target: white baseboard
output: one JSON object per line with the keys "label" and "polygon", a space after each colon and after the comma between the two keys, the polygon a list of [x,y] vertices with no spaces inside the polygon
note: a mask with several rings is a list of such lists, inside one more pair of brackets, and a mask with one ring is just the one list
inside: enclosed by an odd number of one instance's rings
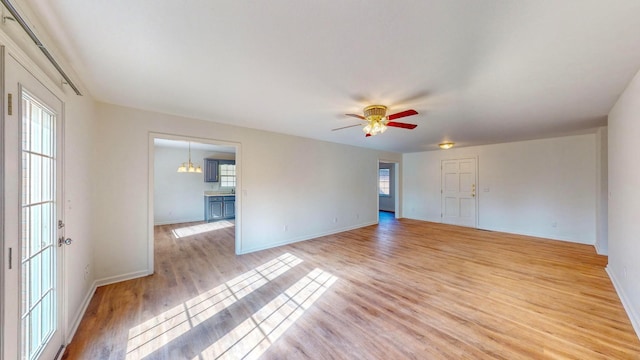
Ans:
{"label": "white baseboard", "polygon": [[66,340],[66,344],[69,344],[72,340],[83,318],[97,288],[95,280],[87,292],[83,300],[79,309],[76,313],[70,327],[67,332]]}
{"label": "white baseboard", "polygon": [[154,226],[161,225],[167,225],[183,223],[200,222],[204,221],[204,217],[198,217],[200,218],[181,219],[177,219],[165,221],[154,222]]}
{"label": "white baseboard", "polygon": [[366,223],[348,227],[337,229],[327,232],[310,235],[307,235],[296,238],[289,239],[284,241],[268,244],[270,245],[247,249],[241,249],[236,253],[239,255],[246,254],[254,252],[286,245],[317,238],[331,235],[360,228],[377,224],[377,220],[376,222]]}
{"label": "white baseboard", "polygon": [[608,265],[605,269],[611,280],[618,295],[629,318],[638,338],[640,339],[640,315],[637,311],[632,305],[621,284],[617,279],[613,271],[612,272]]}
{"label": "white baseboard", "polygon": [[602,246],[600,243],[596,242],[594,246],[595,246],[596,252],[599,256],[600,255],[608,256],[608,250],[607,248]]}
{"label": "white baseboard", "polygon": [[95,281],[96,287],[112,284],[120,282],[134,279],[147,276],[153,274],[153,271],[143,270],[120,275],[99,279]]}

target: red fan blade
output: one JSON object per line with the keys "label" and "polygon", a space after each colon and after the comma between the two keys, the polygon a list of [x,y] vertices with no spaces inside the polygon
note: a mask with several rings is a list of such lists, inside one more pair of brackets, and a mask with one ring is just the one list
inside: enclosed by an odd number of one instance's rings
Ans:
{"label": "red fan blade", "polygon": [[358,124],[354,125],[351,125],[338,128],[333,129],[330,131],[335,131],[344,129],[358,126],[362,126],[362,124]]}
{"label": "red fan blade", "polygon": [[389,121],[396,119],[408,116],[416,115],[419,113],[418,112],[412,109],[404,111],[394,114],[390,115],[387,117]]}
{"label": "red fan blade", "polygon": [[413,129],[417,127],[417,125],[415,124],[404,123],[398,122],[390,122],[385,125],[392,127],[397,127],[407,129]]}
{"label": "red fan blade", "polygon": [[372,135],[368,133],[364,136],[366,137],[370,137]]}
{"label": "red fan blade", "polygon": [[344,114],[347,116],[355,117],[361,119],[361,120],[365,120],[365,117],[361,115],[355,114]]}

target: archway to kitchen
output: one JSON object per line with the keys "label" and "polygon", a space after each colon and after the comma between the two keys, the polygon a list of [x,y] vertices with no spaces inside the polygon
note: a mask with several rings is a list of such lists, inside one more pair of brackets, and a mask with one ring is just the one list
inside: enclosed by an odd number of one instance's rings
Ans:
{"label": "archway to kitchen", "polygon": [[[241,199],[235,197],[236,190],[240,191],[241,181],[240,144],[212,139],[157,133],[149,133],[149,202],[148,206],[149,242],[148,252],[150,269],[154,269],[154,258],[156,226],[164,226],[171,229],[172,236],[178,239],[186,239],[225,233],[224,241],[233,241],[231,245],[238,252],[241,242]],[[195,169],[200,168],[201,172],[188,170],[190,161]],[[184,166],[187,171],[179,172],[178,168]]]}

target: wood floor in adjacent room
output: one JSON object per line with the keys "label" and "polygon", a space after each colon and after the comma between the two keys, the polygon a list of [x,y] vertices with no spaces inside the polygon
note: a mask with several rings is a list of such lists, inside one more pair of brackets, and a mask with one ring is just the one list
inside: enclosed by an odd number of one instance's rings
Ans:
{"label": "wood floor in adjacent room", "polygon": [[313,359],[640,359],[640,343],[604,269],[607,261],[590,246],[464,228],[412,220],[391,218],[369,227],[241,256],[234,255],[233,223],[211,230],[202,224],[186,224],[156,227],[156,273],[152,276],[98,288],[74,338],[65,353],[64,359],[213,359],[218,358]]}

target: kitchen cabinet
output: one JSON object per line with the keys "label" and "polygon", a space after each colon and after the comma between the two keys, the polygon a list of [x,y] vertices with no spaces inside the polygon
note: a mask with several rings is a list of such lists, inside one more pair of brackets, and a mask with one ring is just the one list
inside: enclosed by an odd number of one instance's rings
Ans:
{"label": "kitchen cabinet", "polygon": [[215,159],[210,159],[206,158],[205,160],[204,158],[204,181],[207,182],[218,182],[219,180],[219,160]]}
{"label": "kitchen cabinet", "polygon": [[204,158],[204,182],[219,182],[219,166],[224,164],[228,164],[235,165],[235,160],[214,159],[208,158]]}
{"label": "kitchen cabinet", "polygon": [[224,218],[223,204],[222,197],[205,197],[205,220],[207,221],[218,220]]}
{"label": "kitchen cabinet", "polygon": [[225,196],[223,199],[223,216],[226,218],[234,218],[235,216],[235,196]]}
{"label": "kitchen cabinet", "polygon": [[235,218],[235,195],[230,196],[205,196],[204,199],[205,215],[204,217],[206,222],[224,219],[230,219]]}

